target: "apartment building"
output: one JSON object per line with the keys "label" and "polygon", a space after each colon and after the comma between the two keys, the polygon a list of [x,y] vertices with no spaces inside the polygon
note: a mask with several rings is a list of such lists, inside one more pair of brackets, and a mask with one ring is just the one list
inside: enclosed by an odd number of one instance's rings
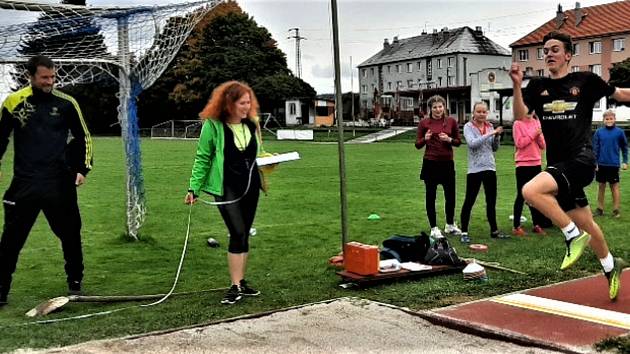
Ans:
{"label": "apartment building", "polygon": [[[527,35],[511,44],[514,62],[519,62],[526,76],[544,76],[549,75],[545,67],[542,40],[544,35],[552,31],[559,31],[571,35],[573,39],[573,56],[570,63],[571,71],[591,71],[601,76],[604,80],[608,81],[610,77],[609,71],[613,64],[630,58],[630,52],[627,47],[630,43],[630,1],[619,1],[611,3],[582,8],[577,1],[574,9],[564,11],[559,4],[555,18],[551,19]],[[604,110],[607,102],[603,99],[597,107],[598,111]],[[596,113],[593,118],[600,116]]]}
{"label": "apartment building", "polygon": [[427,111],[426,100],[435,93],[446,97],[449,113],[463,122],[470,111],[471,104],[470,91],[470,74],[488,68],[509,67],[511,62],[510,52],[484,36],[481,28],[460,27],[453,29],[443,28],[440,32],[436,29],[431,33],[424,32],[419,36],[402,39],[394,37],[391,43],[385,38],[382,50],[358,65],[361,109],[364,117],[374,117],[382,114],[387,118],[400,119],[406,121]]}

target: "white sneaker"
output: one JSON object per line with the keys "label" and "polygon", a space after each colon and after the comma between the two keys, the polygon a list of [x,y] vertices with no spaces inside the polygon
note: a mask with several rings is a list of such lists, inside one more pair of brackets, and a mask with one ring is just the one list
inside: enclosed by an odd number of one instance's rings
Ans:
{"label": "white sneaker", "polygon": [[444,231],[445,233],[450,235],[457,236],[461,235],[461,231],[454,222],[453,224],[446,224],[445,227]]}
{"label": "white sneaker", "polygon": [[440,238],[444,237],[441,232],[439,228],[438,227],[434,227],[431,229],[430,236],[433,238]]}

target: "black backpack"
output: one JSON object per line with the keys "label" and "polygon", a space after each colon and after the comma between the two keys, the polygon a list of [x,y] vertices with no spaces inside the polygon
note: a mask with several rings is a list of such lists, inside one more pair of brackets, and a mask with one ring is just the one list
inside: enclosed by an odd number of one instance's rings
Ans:
{"label": "black backpack", "polygon": [[430,246],[430,241],[429,236],[423,232],[418,236],[394,235],[383,241],[383,248],[380,253],[381,260],[390,259],[396,259],[401,262],[422,262]]}
{"label": "black backpack", "polygon": [[451,247],[445,237],[441,237],[436,239],[433,245],[430,246],[426,253],[423,263],[431,265],[447,265],[460,266],[466,263],[461,260],[457,256],[455,248]]}

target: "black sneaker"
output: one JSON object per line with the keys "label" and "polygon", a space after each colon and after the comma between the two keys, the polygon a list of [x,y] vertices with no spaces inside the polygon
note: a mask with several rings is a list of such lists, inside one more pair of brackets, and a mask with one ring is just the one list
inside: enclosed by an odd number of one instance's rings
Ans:
{"label": "black sneaker", "polygon": [[237,285],[232,285],[228,291],[226,293],[221,301],[222,304],[231,305],[235,303],[239,300],[241,299],[241,294],[239,290],[239,286]]}
{"label": "black sneaker", "polygon": [[81,288],[81,282],[79,281],[71,281],[69,282],[68,283],[68,295],[71,295],[80,296],[83,294]]}
{"label": "black sneaker", "polygon": [[491,231],[490,237],[496,239],[508,239],[511,237],[507,234],[506,234],[499,230],[497,230],[492,232]]}
{"label": "black sneaker", "polygon": [[603,209],[599,208],[596,208],[592,213],[593,216],[596,217],[603,216],[604,214],[604,213]]}
{"label": "black sneaker", "polygon": [[258,296],[261,292],[257,290],[248,286],[246,281],[244,279],[240,281],[240,294],[244,296]]}

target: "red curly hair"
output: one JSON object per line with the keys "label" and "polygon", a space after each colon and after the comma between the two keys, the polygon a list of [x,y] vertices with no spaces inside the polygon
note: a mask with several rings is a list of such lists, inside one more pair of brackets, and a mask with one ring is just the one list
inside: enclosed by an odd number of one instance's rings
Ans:
{"label": "red curly hair", "polygon": [[238,81],[229,81],[220,85],[213,90],[211,97],[205,107],[199,114],[200,119],[204,120],[209,119],[224,121],[232,114],[236,103],[244,94],[249,94],[251,103],[251,107],[248,113],[248,118],[252,121],[256,122],[257,113],[259,105],[253,90],[246,84]]}

